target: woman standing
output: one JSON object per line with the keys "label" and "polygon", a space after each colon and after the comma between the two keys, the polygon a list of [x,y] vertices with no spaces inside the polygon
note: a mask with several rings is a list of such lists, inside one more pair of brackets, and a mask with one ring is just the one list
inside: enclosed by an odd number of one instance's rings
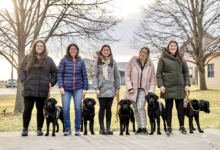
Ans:
{"label": "woman standing", "polygon": [[23,127],[22,136],[28,136],[28,129],[29,123],[31,119],[32,110],[35,102],[36,102],[37,114],[37,135],[39,136],[43,135],[42,128],[44,121],[43,111],[44,103],[45,99],[49,96],[48,94],[49,90],[49,86],[53,86],[56,84],[57,80],[57,68],[52,58],[49,57],[48,54],[45,43],[41,40],[36,40],[38,41],[35,41],[31,49],[30,54],[25,56],[24,58],[21,62],[18,69],[18,75],[23,85],[23,88],[22,95],[24,98],[24,107],[25,105],[23,116]]}
{"label": "woman standing", "polygon": [[87,90],[88,90],[88,80],[86,67],[84,62],[79,55],[79,49],[77,45],[75,44],[70,44],[67,48],[65,57],[62,59],[59,65],[58,73],[58,77],[57,77],[61,95],[62,99],[63,110],[64,122],[65,131],[64,136],[67,136],[71,134],[70,110],[70,106],[71,98],[73,95],[75,114],[75,136],[80,135],[81,117],[82,99],[82,95],[85,95]]}
{"label": "woman standing", "polygon": [[190,80],[187,63],[184,59],[182,54],[179,49],[178,44],[176,41],[172,40],[167,44],[167,47],[162,51],[162,55],[159,61],[157,71],[157,82],[161,92],[161,96],[160,97],[165,99],[165,112],[168,129],[168,134],[172,133],[171,123],[172,119],[173,98],[174,100],[175,98],[176,109],[177,109],[180,128],[180,131],[184,134],[188,133],[187,132],[184,127],[184,113],[183,100],[186,96],[185,91],[188,91],[189,89],[190,84]]}
{"label": "woman standing", "polygon": [[138,129],[136,133],[137,134],[143,133],[143,134],[147,135],[148,133],[146,126],[147,125],[146,118],[146,112],[145,107],[146,103],[145,96],[149,93],[155,93],[155,70],[154,65],[152,61],[149,57],[150,57],[150,49],[147,47],[143,47],[140,51],[138,56],[133,56],[126,66],[125,77],[126,88],[125,95],[124,97],[131,100],[132,102],[133,107],[135,111],[135,115],[137,123]]}
{"label": "woman standing", "polygon": [[[112,135],[113,133],[111,129],[110,130],[111,118],[112,112],[111,111],[112,103],[115,96],[119,94],[120,84],[119,73],[118,68],[116,63],[113,59],[113,57],[110,46],[108,45],[103,45],[98,55],[98,59],[95,62],[93,66],[92,76],[93,78],[93,84],[96,91],[97,97],[99,101],[100,107],[99,112],[100,134],[105,135],[109,134]],[[104,115],[106,109],[106,123],[107,131],[105,130],[103,120],[104,122]]]}

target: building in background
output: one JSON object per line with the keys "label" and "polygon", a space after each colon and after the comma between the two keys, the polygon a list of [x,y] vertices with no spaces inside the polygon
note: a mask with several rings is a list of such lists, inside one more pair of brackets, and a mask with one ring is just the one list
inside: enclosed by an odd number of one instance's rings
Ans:
{"label": "building in background", "polygon": [[[208,63],[205,67],[205,74],[206,82],[207,86],[220,86],[220,56],[214,58],[213,57],[220,53],[214,53],[213,55],[209,56],[207,60],[210,60],[208,59],[212,58]],[[199,75],[198,68],[196,64],[192,63],[195,62],[190,54],[188,54],[184,51],[186,51],[186,47],[190,50],[194,50],[188,40],[187,42],[186,42],[180,46],[180,50],[184,52],[185,52],[184,55],[185,60],[187,60],[192,61],[192,62],[188,62],[187,63],[188,65],[190,78],[192,85],[199,85]],[[206,46],[215,39],[213,36],[208,33],[207,32],[203,39],[203,46]],[[194,40],[193,36],[192,39],[193,40]]]}

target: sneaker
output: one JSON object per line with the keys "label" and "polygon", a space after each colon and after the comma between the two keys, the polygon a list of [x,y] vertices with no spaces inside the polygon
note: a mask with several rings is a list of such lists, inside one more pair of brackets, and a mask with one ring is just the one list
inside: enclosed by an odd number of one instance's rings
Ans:
{"label": "sneaker", "polygon": [[143,133],[144,135],[148,135],[148,132],[146,128],[143,128]]}
{"label": "sneaker", "polygon": [[168,127],[167,132],[167,134],[172,134],[172,130],[173,131],[171,127]]}
{"label": "sneaker", "polygon": [[75,136],[79,136],[80,134],[80,128],[77,127],[75,130]]}
{"label": "sneaker", "polygon": [[23,128],[22,134],[20,135],[24,136],[28,136],[28,129],[27,128]]}
{"label": "sneaker", "polygon": [[64,133],[64,137],[65,136],[71,135],[71,130],[70,129],[66,129]]}
{"label": "sneaker", "polygon": [[183,134],[187,134],[187,130],[186,132],[185,127],[181,127],[180,130],[181,133]]}
{"label": "sneaker", "polygon": [[136,133],[137,134],[139,134],[144,131],[140,128],[139,127]]}
{"label": "sneaker", "polygon": [[42,136],[43,135],[42,128],[38,128],[36,132],[37,132],[37,136]]}

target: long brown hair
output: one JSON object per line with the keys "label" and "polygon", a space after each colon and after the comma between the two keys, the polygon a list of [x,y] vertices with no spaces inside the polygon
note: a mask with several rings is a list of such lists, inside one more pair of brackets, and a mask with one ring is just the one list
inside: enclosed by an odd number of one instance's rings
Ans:
{"label": "long brown hair", "polygon": [[179,63],[183,64],[184,60],[184,59],[183,55],[180,50],[178,44],[175,40],[170,40],[167,45],[166,48],[167,52],[170,54],[172,53],[170,52],[169,47],[171,43],[175,43],[177,47],[177,50],[174,56],[175,56],[175,57]]}
{"label": "long brown hair", "polygon": [[140,51],[139,50],[139,54],[140,56],[140,52],[144,49],[147,50],[147,56],[144,61],[145,62],[146,62],[150,55],[150,49],[147,47],[142,47]]}
{"label": "long brown hair", "polygon": [[75,59],[79,58],[79,47],[75,44],[73,43],[71,44],[67,47],[66,54],[69,58],[72,58],[72,55],[71,57],[69,50],[70,52],[70,48],[73,46],[76,47],[77,51],[77,54],[75,55]]}
{"label": "long brown hair", "polygon": [[109,45],[103,45],[101,48],[101,49],[98,54],[98,59],[97,64],[100,65],[101,65],[102,62],[101,57],[102,56],[104,60],[106,59],[105,56],[102,55],[102,52],[105,47],[108,47],[110,51],[110,53],[108,57],[110,57],[110,64],[112,68],[113,66],[113,57],[111,49]]}
{"label": "long brown hair", "polygon": [[[47,51],[45,42],[42,40],[36,40],[33,44],[30,50],[30,54],[29,52],[28,57],[27,64],[24,69],[25,71],[29,70],[31,66],[35,65],[36,68],[37,66],[37,70],[38,69],[44,66],[46,59],[48,55],[48,51]],[[43,44],[44,48],[43,52],[40,55],[40,59],[38,59],[38,64],[35,64],[36,58],[36,53],[37,55],[36,48],[36,47],[39,42]]]}

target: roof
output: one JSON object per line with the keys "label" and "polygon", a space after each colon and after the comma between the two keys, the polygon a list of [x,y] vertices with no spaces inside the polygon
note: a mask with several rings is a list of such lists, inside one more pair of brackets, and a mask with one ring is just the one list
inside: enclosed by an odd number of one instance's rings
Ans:
{"label": "roof", "polygon": [[[188,40],[186,41],[179,47],[182,48],[186,45],[188,45],[186,44],[190,41]],[[214,38],[210,33],[206,32],[207,35],[214,39]],[[191,36],[190,39],[192,40],[194,37],[195,36]]]}

